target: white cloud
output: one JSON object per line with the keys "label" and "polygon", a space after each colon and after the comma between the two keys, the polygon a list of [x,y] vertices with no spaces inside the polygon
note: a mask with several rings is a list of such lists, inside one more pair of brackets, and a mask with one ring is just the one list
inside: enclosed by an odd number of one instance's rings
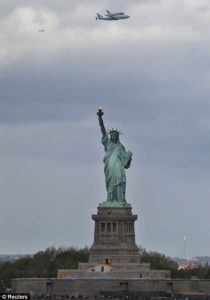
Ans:
{"label": "white cloud", "polygon": [[2,19],[0,23],[1,29],[0,34],[0,38],[2,42],[0,54],[0,67],[11,65],[19,59],[21,58],[23,59],[25,55],[34,55],[38,51],[39,53],[40,44],[44,39],[39,40],[39,35],[43,34],[38,30],[41,29],[52,30],[57,27],[58,21],[56,15],[52,11],[40,10],[36,10],[30,7],[21,7],[16,9]]}
{"label": "white cloud", "polygon": [[[57,60],[65,59],[78,58],[81,54],[85,59],[84,52],[88,51],[89,59],[97,58],[107,52],[107,55],[111,61],[113,51],[118,51],[121,57],[126,50],[125,56],[129,56],[136,57],[135,64],[139,64],[139,58],[145,60],[150,52],[156,48],[157,55],[161,57],[161,51],[170,51],[176,56],[172,61],[186,59],[185,53],[187,51],[190,58],[193,45],[197,45],[200,55],[207,56],[210,16],[208,10],[201,11],[196,8],[200,6],[193,0],[191,2],[167,1],[135,3],[127,8],[131,17],[128,21],[122,22],[96,22],[94,19],[95,9],[103,10],[107,7],[102,2],[99,6],[93,2],[89,4],[81,2],[71,8],[63,10],[61,9],[56,11],[53,7],[48,8],[41,5],[37,7],[27,6],[17,7],[11,12],[4,17],[0,23],[1,28],[1,32],[0,36],[2,44],[0,55],[0,66],[12,65],[18,61],[22,64],[30,59],[34,60],[35,67],[39,64],[50,64]],[[123,56],[124,64],[133,66],[132,61],[127,60]],[[37,31],[44,28],[46,31],[42,33]]]}

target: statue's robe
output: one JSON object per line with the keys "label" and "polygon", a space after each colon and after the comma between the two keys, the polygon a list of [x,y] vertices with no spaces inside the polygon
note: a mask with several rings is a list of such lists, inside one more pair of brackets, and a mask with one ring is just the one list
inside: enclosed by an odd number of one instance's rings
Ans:
{"label": "statue's robe", "polygon": [[125,168],[129,168],[132,158],[132,154],[126,151],[123,145],[119,142],[116,143],[112,142],[108,135],[105,135],[102,139],[102,143],[104,147],[106,153],[104,157],[104,169],[106,185],[107,193],[107,201],[126,202],[125,198],[126,182]]}

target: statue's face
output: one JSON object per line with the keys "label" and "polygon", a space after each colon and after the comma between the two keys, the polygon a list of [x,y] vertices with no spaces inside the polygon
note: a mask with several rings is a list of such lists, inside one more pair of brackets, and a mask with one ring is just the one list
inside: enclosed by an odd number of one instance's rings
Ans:
{"label": "statue's face", "polygon": [[111,141],[117,143],[119,140],[119,135],[118,134],[114,132],[114,134],[113,132],[110,136]]}

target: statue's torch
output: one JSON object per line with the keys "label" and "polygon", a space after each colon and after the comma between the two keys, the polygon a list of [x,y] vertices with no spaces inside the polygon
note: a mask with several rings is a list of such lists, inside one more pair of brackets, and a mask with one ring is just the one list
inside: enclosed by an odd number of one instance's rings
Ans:
{"label": "statue's torch", "polygon": [[98,110],[97,114],[100,118],[103,114],[104,116],[104,111],[102,106],[100,106]]}

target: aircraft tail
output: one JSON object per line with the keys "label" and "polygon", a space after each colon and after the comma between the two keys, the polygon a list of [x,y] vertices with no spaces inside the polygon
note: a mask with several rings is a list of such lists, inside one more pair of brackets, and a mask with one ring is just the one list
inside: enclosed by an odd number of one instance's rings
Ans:
{"label": "aircraft tail", "polygon": [[96,20],[102,18],[102,14],[101,16],[99,13],[96,13]]}

